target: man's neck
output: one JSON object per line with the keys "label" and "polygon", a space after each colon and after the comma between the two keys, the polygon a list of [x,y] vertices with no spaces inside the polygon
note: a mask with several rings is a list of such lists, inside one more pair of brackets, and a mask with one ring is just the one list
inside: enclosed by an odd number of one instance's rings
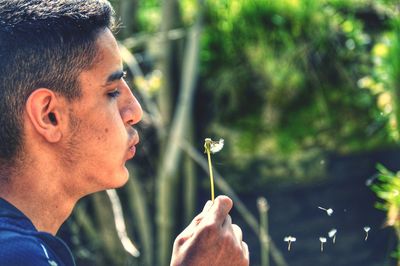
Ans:
{"label": "man's neck", "polygon": [[8,180],[7,184],[0,187],[0,196],[12,204],[27,216],[35,226],[37,230],[47,232],[55,235],[62,224],[68,217],[71,213],[78,199],[62,191],[53,180],[48,180],[46,176],[35,176],[33,172],[33,175],[26,176],[24,175],[13,176]]}

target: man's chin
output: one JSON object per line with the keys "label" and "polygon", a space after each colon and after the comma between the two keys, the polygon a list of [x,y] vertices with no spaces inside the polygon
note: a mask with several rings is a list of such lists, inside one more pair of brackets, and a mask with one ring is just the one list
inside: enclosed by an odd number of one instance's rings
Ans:
{"label": "man's chin", "polygon": [[125,185],[127,182],[129,178],[129,173],[125,166],[124,168],[123,166],[123,170],[120,172],[108,177],[107,182],[102,184],[100,188],[96,191],[103,191],[109,189],[114,189],[119,188]]}
{"label": "man's chin", "polygon": [[120,174],[114,177],[113,181],[110,185],[109,189],[119,188],[125,185],[129,179],[129,172],[126,167],[124,167],[124,171]]}

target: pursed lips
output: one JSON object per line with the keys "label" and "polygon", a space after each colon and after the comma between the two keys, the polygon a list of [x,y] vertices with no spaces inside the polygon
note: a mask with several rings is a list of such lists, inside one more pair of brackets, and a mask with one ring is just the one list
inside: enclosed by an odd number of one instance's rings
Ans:
{"label": "pursed lips", "polygon": [[133,158],[136,152],[136,146],[139,142],[139,136],[138,132],[134,129],[133,128],[129,135],[131,136],[130,139],[128,148],[129,150],[129,159]]}

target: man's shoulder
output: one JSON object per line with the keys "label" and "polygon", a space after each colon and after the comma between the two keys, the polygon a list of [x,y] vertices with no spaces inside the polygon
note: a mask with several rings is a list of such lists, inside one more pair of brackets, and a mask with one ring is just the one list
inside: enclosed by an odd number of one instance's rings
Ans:
{"label": "man's shoulder", "polygon": [[0,246],[6,245],[9,243],[19,242],[34,243],[39,243],[40,241],[33,235],[25,231],[18,230],[14,230],[11,228],[6,227],[2,227],[0,223]]}
{"label": "man's shoulder", "polygon": [[34,236],[29,234],[25,234],[17,231],[13,231],[8,229],[0,228],[0,265],[43,265],[49,265],[48,260],[46,256],[46,250],[40,240]]}
{"label": "man's shoulder", "polygon": [[[6,205],[3,200],[3,208],[0,208],[0,266],[7,266],[11,265],[15,266],[24,265],[33,265],[37,266],[48,265],[54,266],[75,265],[74,260],[70,251],[66,244],[62,240],[57,237],[45,232],[39,232],[28,218],[22,213],[10,204]],[[2,203],[0,198],[0,204]]]}

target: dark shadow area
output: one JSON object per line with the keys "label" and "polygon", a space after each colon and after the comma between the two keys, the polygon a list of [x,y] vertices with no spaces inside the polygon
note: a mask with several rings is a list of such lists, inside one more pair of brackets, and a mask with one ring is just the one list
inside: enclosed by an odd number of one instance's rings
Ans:
{"label": "dark shadow area", "polygon": [[[391,253],[395,247],[395,235],[391,228],[384,227],[385,219],[385,213],[373,207],[377,198],[366,184],[367,180],[375,176],[377,163],[382,163],[392,170],[398,170],[400,163],[400,151],[384,151],[353,155],[330,155],[327,166],[329,178],[316,184],[312,184],[307,186],[295,184],[284,188],[265,188],[265,192],[261,195],[241,195],[247,206],[251,207],[254,214],[257,214],[256,203],[257,197],[262,196],[266,197],[270,206],[269,217],[269,232],[274,242],[281,251],[290,266],[308,266],[313,265],[336,266],[372,266],[395,265],[395,261],[390,259]],[[251,253],[252,265],[259,265],[260,246],[257,237],[251,232],[244,232],[244,238],[249,244]],[[284,237],[290,235],[296,237],[297,241],[292,243],[291,251],[287,251],[287,243],[283,241]],[[328,232],[334,228],[338,230],[335,245],[328,236]],[[324,246],[324,251],[321,253],[319,237],[327,237],[327,242]],[[233,219],[243,228],[248,228],[234,212]],[[325,212],[317,207],[333,208],[334,213],[330,216]],[[367,241],[365,241],[365,226],[371,227]]]}

